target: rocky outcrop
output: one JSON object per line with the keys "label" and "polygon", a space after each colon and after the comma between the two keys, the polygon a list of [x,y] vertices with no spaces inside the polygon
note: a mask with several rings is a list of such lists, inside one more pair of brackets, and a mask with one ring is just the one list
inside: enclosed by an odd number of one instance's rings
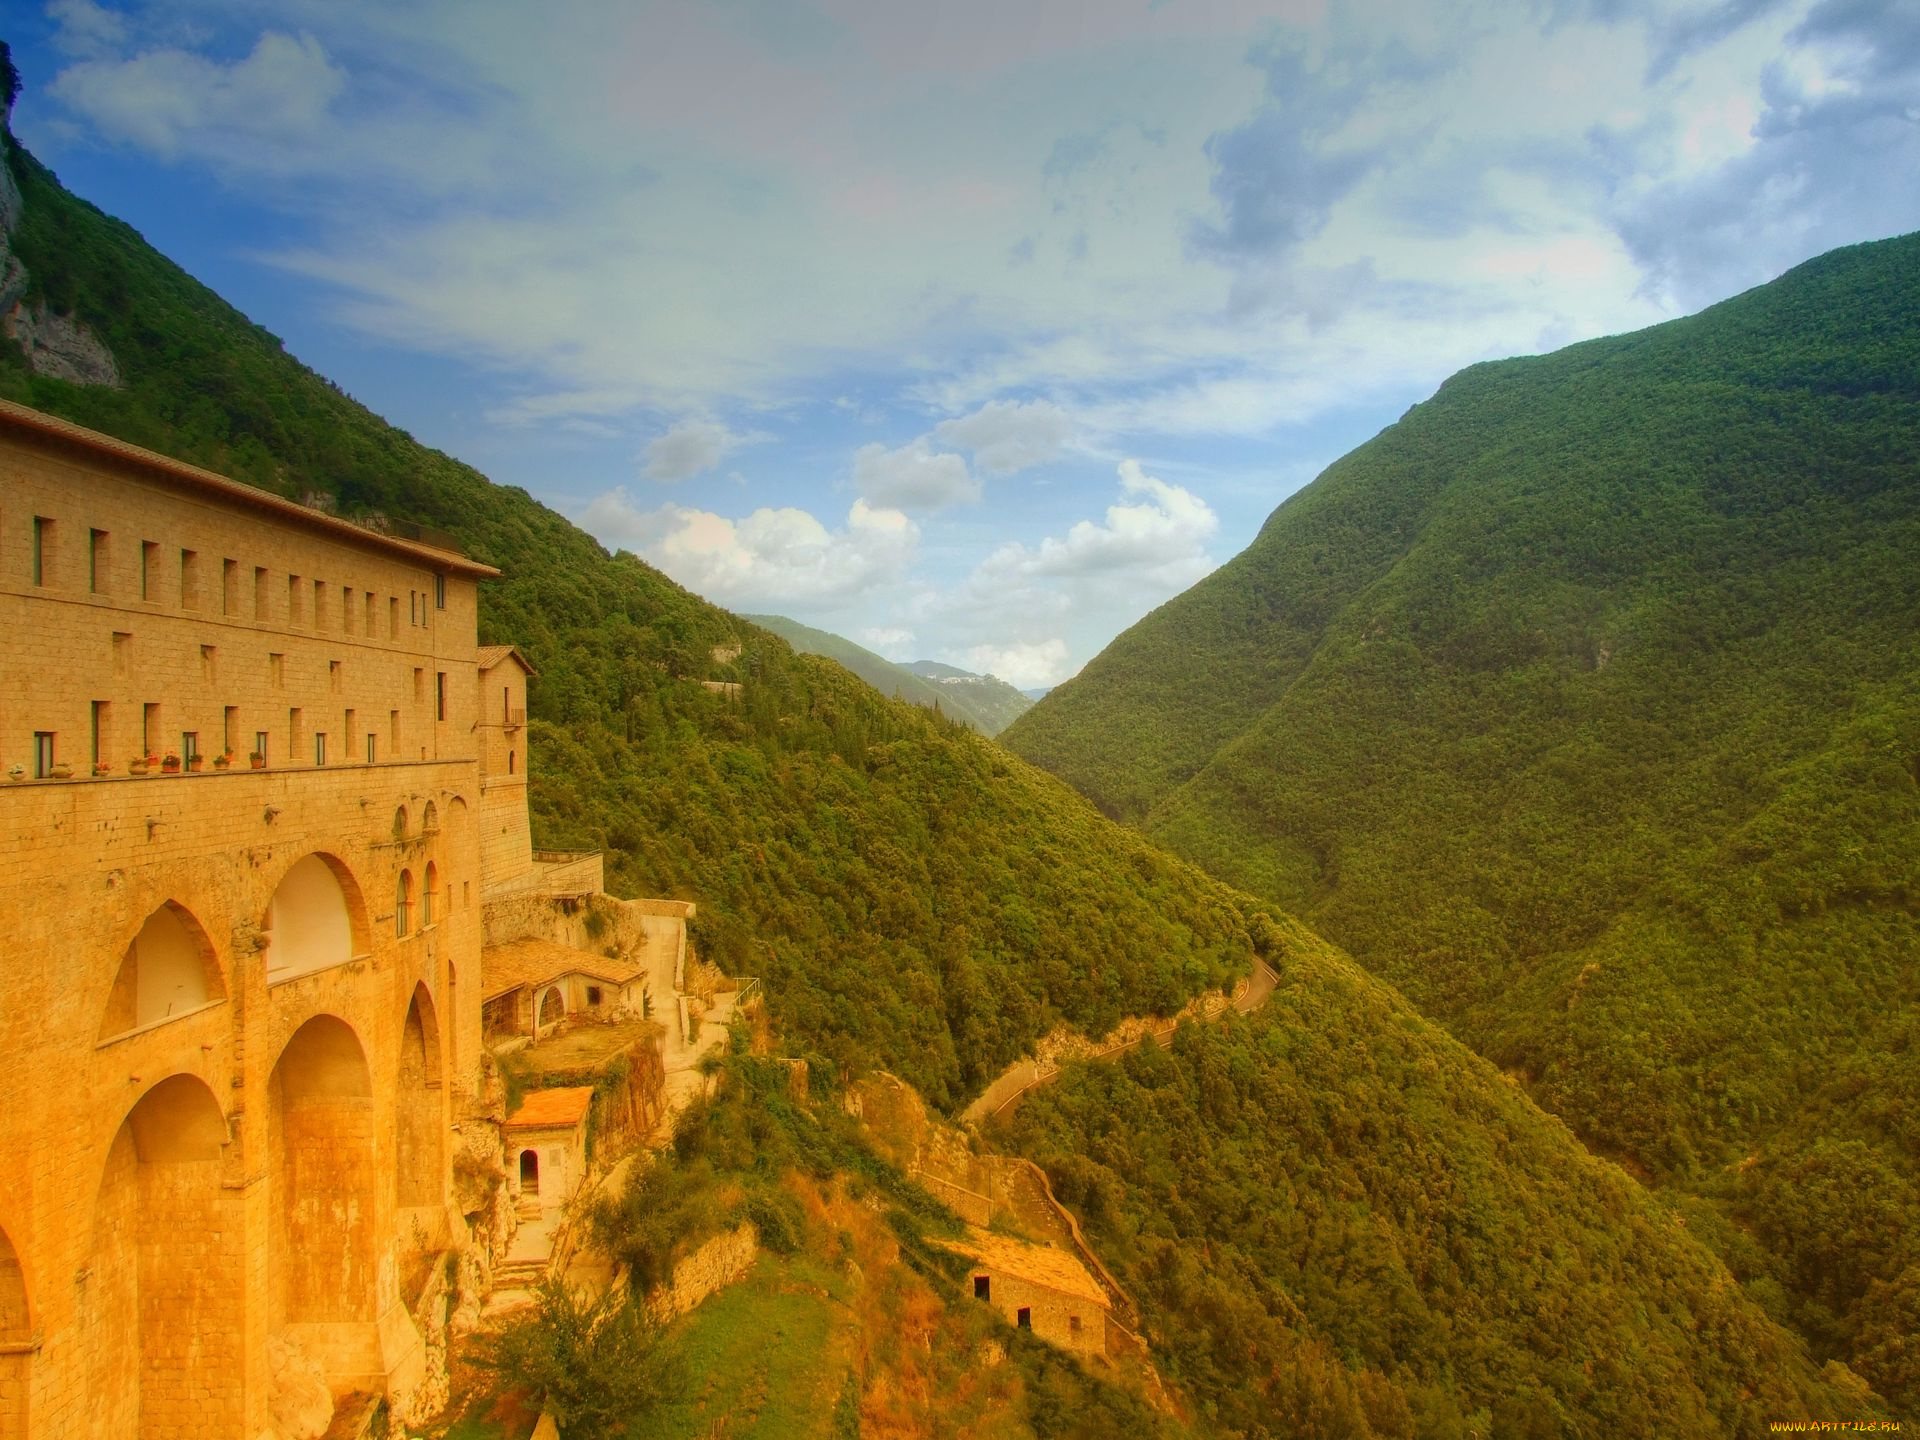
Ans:
{"label": "rocky outcrop", "polygon": [[274,1433],[278,1440],[314,1440],[325,1433],[334,1415],[334,1402],[321,1367],[294,1344],[281,1337],[269,1337],[266,1351],[270,1374],[269,1410]]}
{"label": "rocky outcrop", "polygon": [[0,331],[22,348],[30,366],[38,373],[82,385],[121,388],[123,384],[114,356],[105,344],[78,318],[48,310],[43,302],[27,303],[31,277],[26,267],[11,250],[10,235],[24,213],[24,201],[9,163],[0,160]]}
{"label": "rocky outcrop", "polygon": [[48,310],[44,304],[15,301],[0,320],[0,329],[21,348],[32,368],[38,373],[82,385],[121,388],[123,383],[111,350],[80,320]]}

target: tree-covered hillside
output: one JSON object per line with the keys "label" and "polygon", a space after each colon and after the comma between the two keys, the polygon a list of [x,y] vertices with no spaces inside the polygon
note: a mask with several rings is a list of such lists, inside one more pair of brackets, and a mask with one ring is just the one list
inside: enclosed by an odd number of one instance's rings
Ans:
{"label": "tree-covered hillside", "polygon": [[1008,731],[1005,741],[1215,874],[1296,911],[1505,1067],[1594,1145],[1716,1202],[1704,1214],[1759,1295],[1914,1411],[1920,1407],[1920,1138],[1911,1104],[1920,943],[1920,236],[1834,252],[1697,317],[1531,359],[1474,366],[1280,507],[1245,554],[1144,621]]}
{"label": "tree-covered hillside", "polygon": [[[1707,1397],[1675,1413],[1739,1416],[1741,1391],[1767,1396],[1787,1418],[1874,1414],[1843,1373],[1822,1380],[1801,1348],[1728,1283],[1706,1252],[1670,1224],[1649,1267],[1615,1266],[1609,1255],[1646,1244],[1631,1203],[1611,1230],[1608,1198],[1634,1191],[1516,1097],[1489,1108],[1480,1063],[1340,963],[1303,930],[1099,814],[1061,783],[953,722],[881,696],[845,672],[697,599],[628,555],[610,555],[556,514],[389,427],[287,356],[278,343],[143,244],[134,231],[75,199],[15,147],[26,213],[11,238],[40,298],[89,325],[114,351],[125,389],[85,388],[32,373],[12,346],[0,343],[0,394],[289,494],[442,526],[507,575],[483,592],[482,639],[519,643],[539,670],[531,726],[535,839],[548,846],[604,845],[615,889],[697,898],[700,945],[729,969],[763,974],[785,1044],[855,1069],[884,1064],[950,1109],[1045,1030],[1064,1020],[1096,1034],[1124,1014],[1167,1009],[1247,966],[1257,945],[1279,962],[1306,1000],[1272,1034],[1315,1024],[1314,1004],[1349,1015],[1339,1046],[1298,1036],[1306,1083],[1325,1096],[1363,1096],[1339,1123],[1344,1144],[1371,1145],[1374,1107],[1400,1105],[1373,1082],[1375,1038],[1412,1026],[1414,1059],[1399,1092],[1419,1110],[1379,1161],[1438,1174],[1447,1150],[1478,1156],[1520,1145],[1534,1168],[1561,1173],[1576,1210],[1564,1225],[1548,1205],[1517,1204],[1498,1170],[1470,1173],[1449,1200],[1484,1235],[1535,1247],[1566,1275],[1616,1274],[1620,1309],[1695,1332],[1684,1393],[1665,1360],[1643,1367],[1637,1343],[1616,1356],[1622,1385]],[[1444,1250],[1405,1194],[1330,1166],[1306,1166],[1287,1183],[1342,1227],[1318,1233],[1313,1264],[1338,1276],[1367,1265],[1395,1234],[1421,1269],[1441,1263]],[[1274,1409],[1252,1424],[1236,1376],[1263,1397],[1370,1384],[1374,1352],[1347,1342],[1242,1355],[1243,1370],[1194,1381],[1217,1435],[1309,1433],[1305,1418]],[[1509,1342],[1510,1332],[1463,1328],[1418,1335],[1423,1414],[1475,1413],[1481,1375],[1505,1362],[1470,1352]],[[1290,1109],[1235,1134],[1192,1128],[1197,1172],[1243,1162],[1265,1172],[1297,1151]],[[1166,1266],[1208,1268],[1212,1199],[1147,1220]],[[1360,1287],[1355,1323],[1394,1329],[1398,1292]],[[1314,1434],[1406,1433],[1390,1408]],[[1578,1396],[1565,1403],[1579,1433],[1599,1434],[1608,1410]],[[1487,1286],[1544,1284],[1539,1267],[1477,1270]],[[1202,1292],[1183,1322],[1218,1334],[1223,1323]],[[1086,1162],[1136,1178],[1090,1138]],[[1277,1268],[1256,1294],[1267,1305],[1287,1282]],[[1525,1297],[1500,1292],[1481,1303],[1512,1312]],[[738,682],[738,695],[708,691],[701,679]],[[1048,1141],[1056,1164],[1072,1140]]]}

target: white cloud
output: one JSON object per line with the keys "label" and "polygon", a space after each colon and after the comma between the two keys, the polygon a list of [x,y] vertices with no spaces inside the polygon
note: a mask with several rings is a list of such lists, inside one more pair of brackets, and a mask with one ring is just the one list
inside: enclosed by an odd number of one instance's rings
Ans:
{"label": "white cloud", "polygon": [[1104,523],[1083,520],[1074,524],[1064,537],[1046,537],[1035,549],[1013,541],[992,552],[980,570],[988,577],[1102,577],[1118,575],[1159,588],[1184,588],[1214,568],[1204,549],[1218,529],[1218,518],[1206,502],[1188,490],[1145,474],[1136,460],[1126,459],[1118,468],[1123,495],[1138,497],[1134,503],[1118,503],[1107,508]]}
{"label": "white cloud", "polygon": [[1026,689],[1055,685],[1073,674],[1066,642],[1056,637],[1033,643],[987,644],[972,646],[965,651],[966,668],[1001,679],[1017,688]]}
{"label": "white cloud", "polygon": [[644,456],[644,473],[647,478],[667,482],[676,482],[715,468],[725,457],[744,445],[763,437],[736,434],[720,423],[702,418],[689,418],[677,422],[647,445]]}
{"label": "white cloud", "polygon": [[708,511],[667,504],[651,510],[636,508],[623,490],[597,496],[580,516],[580,523],[605,543],[630,549],[680,583],[711,600],[733,608],[787,610],[801,603],[828,604],[843,602],[899,578],[913,558],[920,537],[916,525],[901,512],[854,501],[843,528],[831,531],[805,509],[763,507],[736,521]]}
{"label": "white cloud", "polygon": [[56,48],[69,55],[91,56],[112,52],[125,41],[127,25],[121,16],[89,0],[51,0],[45,13],[57,26],[53,37]]}
{"label": "white cloud", "polygon": [[989,474],[1010,475],[1057,458],[1073,429],[1069,414],[1048,400],[1026,402],[993,401],[966,417],[941,422],[932,433],[942,443],[972,451],[976,467]]}
{"label": "white cloud", "polygon": [[965,459],[958,454],[935,452],[924,435],[905,446],[890,450],[878,443],[864,445],[855,453],[852,479],[857,492],[876,505],[929,510],[980,498],[980,484],[969,472]]}
{"label": "white cloud", "polygon": [[[126,59],[90,58],[63,69],[50,86],[51,95],[112,141],[134,145],[169,161],[187,153],[214,154],[227,161],[272,170],[286,163],[289,155],[317,143],[329,124],[329,107],[346,90],[346,74],[332,63],[320,41],[311,34],[290,35],[272,30],[261,35],[249,55],[229,65],[175,47],[151,50]],[[115,37],[85,6],[74,6],[69,30],[97,48]]]}
{"label": "white cloud", "polygon": [[911,651],[914,639],[914,630],[899,626],[877,626],[860,629],[857,637],[860,643],[886,658],[898,662],[912,658]]}

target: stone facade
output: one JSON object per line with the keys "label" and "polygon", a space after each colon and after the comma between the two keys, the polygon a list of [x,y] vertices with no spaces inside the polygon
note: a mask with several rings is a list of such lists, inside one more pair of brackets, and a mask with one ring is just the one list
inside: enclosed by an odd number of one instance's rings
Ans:
{"label": "stone facade", "polygon": [[1,856],[7,1005],[0,1012],[0,1131],[14,1162],[0,1170],[0,1436],[255,1439],[272,1434],[274,1366],[317,1369],[336,1397],[354,1389],[411,1397],[423,1375],[423,1340],[404,1293],[436,1253],[468,1243],[450,1185],[454,1129],[479,1106],[482,901],[490,842],[480,823],[518,796],[517,854],[526,827],[523,730],[496,727],[516,785],[489,792],[478,752],[489,736],[476,641],[477,584],[494,572],[449,550],[383,535],[28,411],[0,404],[0,764]]}

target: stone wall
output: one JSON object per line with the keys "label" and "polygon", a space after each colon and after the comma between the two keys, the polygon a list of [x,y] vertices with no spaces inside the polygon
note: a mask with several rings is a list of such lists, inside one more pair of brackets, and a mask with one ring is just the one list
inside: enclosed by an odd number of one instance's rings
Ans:
{"label": "stone wall", "polygon": [[647,1299],[648,1312],[656,1323],[663,1324],[694,1309],[710,1295],[746,1277],[757,1255],[757,1234],[749,1222],[709,1240],[675,1266],[671,1283],[654,1291]]}

